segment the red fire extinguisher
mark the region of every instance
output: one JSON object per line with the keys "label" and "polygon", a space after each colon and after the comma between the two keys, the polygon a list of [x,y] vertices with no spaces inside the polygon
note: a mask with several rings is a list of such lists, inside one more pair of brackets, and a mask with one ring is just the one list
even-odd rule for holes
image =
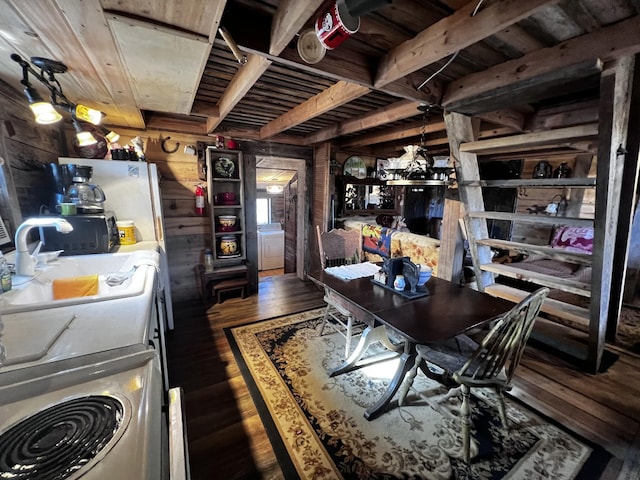
{"label": "red fire extinguisher", "polygon": [[197,215],[203,216],[205,213],[205,197],[204,188],[201,184],[197,184],[195,192],[195,210]]}

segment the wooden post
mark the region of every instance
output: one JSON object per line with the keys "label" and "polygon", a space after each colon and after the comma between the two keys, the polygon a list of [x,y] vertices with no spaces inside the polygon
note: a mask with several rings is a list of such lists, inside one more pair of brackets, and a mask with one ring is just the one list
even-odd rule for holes
{"label": "wooden post", "polygon": [[[461,114],[448,112],[444,116],[452,156],[456,165],[457,181],[462,182],[480,179],[477,154],[468,152],[460,152],[460,143],[476,141],[477,126],[471,118]],[[465,214],[465,224],[467,229],[468,241],[474,264],[474,270],[479,291],[483,291],[486,286],[494,283],[494,275],[490,272],[483,272],[480,268],[480,264],[491,263],[491,251],[489,246],[476,245],[475,238],[488,238],[486,218],[471,218]],[[484,204],[481,187],[472,187],[466,186],[459,188],[461,200],[470,211],[484,211]]]}
{"label": "wooden post", "polygon": [[610,303],[606,335],[607,340],[614,341],[616,336],[618,322],[621,311],[629,255],[629,247],[631,235],[631,225],[633,220],[639,171],[640,118],[640,68],[637,68],[639,56],[637,54],[631,63],[631,84],[628,127],[626,147],[623,152],[618,152],[622,157],[624,171],[621,181],[621,197],[616,240],[613,272],[621,272],[621,275],[614,275],[612,280],[612,297],[617,301]]}
{"label": "wooden post", "polygon": [[[621,199],[625,156],[618,153],[622,149],[626,150],[630,107],[632,76],[634,68],[634,59],[627,57],[615,61],[603,71],[600,84],[599,129],[595,220],[589,337],[586,368],[595,373],[599,370],[604,349],[605,335],[611,306],[620,303],[620,291],[616,293],[613,283],[615,261],[613,248],[616,243]],[[624,277],[624,268],[621,273]]]}
{"label": "wooden post", "polygon": [[461,201],[445,198],[442,228],[441,233],[438,266],[438,277],[455,283],[459,283],[462,273],[464,254],[464,245],[459,223],[462,208]]}

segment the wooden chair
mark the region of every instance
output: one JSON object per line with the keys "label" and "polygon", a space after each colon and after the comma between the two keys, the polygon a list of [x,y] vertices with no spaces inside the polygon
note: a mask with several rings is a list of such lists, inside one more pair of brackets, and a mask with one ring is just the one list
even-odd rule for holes
{"label": "wooden chair", "polygon": [[492,388],[497,392],[499,400],[499,412],[503,427],[508,428],[503,392],[511,389],[511,380],[518,365],[540,309],[549,292],[549,288],[541,288],[528,296],[500,318],[490,330],[479,345],[465,335],[460,335],[445,345],[416,345],[417,355],[416,361],[399,393],[399,405],[402,405],[417,373],[419,366],[429,377],[435,377],[451,389],[440,402],[462,393],[461,413],[463,448],[464,459],[468,465],[470,458],[470,387],[483,388]]}
{"label": "wooden chair", "polygon": [[[356,263],[360,263],[362,254],[361,243],[361,234],[355,230],[334,229],[328,232],[320,232],[320,226],[316,227],[321,264],[323,269],[330,267]],[[324,300],[327,304],[320,332],[322,336],[326,325],[330,326],[345,338],[345,357],[348,357],[351,350],[351,339],[355,333],[359,333],[363,324],[355,319],[349,310],[345,308],[344,301],[325,287]]]}

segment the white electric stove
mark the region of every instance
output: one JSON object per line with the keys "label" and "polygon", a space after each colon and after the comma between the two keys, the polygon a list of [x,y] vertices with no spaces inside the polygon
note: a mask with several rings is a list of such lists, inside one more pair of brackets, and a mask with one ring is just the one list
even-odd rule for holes
{"label": "white electric stove", "polygon": [[165,478],[168,461],[163,444],[166,433],[162,433],[162,378],[156,351],[148,345],[132,345],[127,347],[6,371],[0,374],[0,478],[43,480],[84,479],[155,480]]}
{"label": "white electric stove", "polygon": [[153,332],[161,327],[153,323],[155,303],[150,299],[135,298],[39,311],[5,314],[0,317],[0,424],[0,478],[61,480],[70,479],[94,480],[189,479],[189,469],[181,407],[182,393],[180,389],[164,390],[160,351],[153,347],[158,340]]}

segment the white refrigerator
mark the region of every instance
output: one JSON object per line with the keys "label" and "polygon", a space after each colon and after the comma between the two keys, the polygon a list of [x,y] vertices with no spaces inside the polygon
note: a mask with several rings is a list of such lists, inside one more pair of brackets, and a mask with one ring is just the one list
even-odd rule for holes
{"label": "white refrigerator", "polygon": [[93,167],[91,183],[98,184],[104,190],[106,199],[104,203],[105,211],[114,211],[117,220],[132,220],[135,224],[137,241],[155,241],[159,244],[160,262],[160,294],[165,305],[166,325],[171,331],[174,327],[174,323],[164,229],[164,222],[158,172],[156,165],[152,163],[111,160],[101,160],[78,158],[59,158],[59,164],[72,164],[85,165]]}

